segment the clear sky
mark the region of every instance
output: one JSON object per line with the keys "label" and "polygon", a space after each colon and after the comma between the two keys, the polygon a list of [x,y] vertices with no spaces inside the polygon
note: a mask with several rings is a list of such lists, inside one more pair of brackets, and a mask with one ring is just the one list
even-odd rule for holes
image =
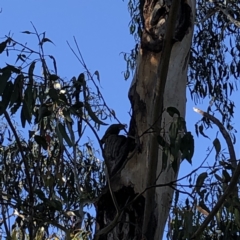
{"label": "clear sky", "polygon": [[[134,37],[130,35],[129,26],[130,17],[127,8],[128,1],[116,0],[107,0],[101,1],[97,0],[45,1],[26,1],[9,0],[0,2],[0,7],[2,11],[0,15],[1,28],[0,33],[0,39],[9,33],[13,34],[13,38],[23,43],[27,42],[32,46],[37,46],[37,41],[34,36],[20,33],[27,30],[32,32],[31,20],[39,32],[46,32],[46,37],[50,39],[54,42],[55,46],[50,43],[46,43],[45,48],[47,53],[52,55],[56,58],[58,67],[59,75],[63,78],[71,79],[73,76],[77,76],[84,70],[72,53],[68,47],[66,41],[69,41],[74,47],[73,36],[75,36],[77,40],[88,68],[93,72],[98,69],[100,75],[102,92],[110,108],[114,109],[119,119],[124,123],[129,123],[129,118],[128,114],[130,107],[129,101],[127,96],[129,87],[131,83],[131,78],[127,81],[124,80],[123,73],[126,69],[126,64],[119,52],[129,52],[134,46]],[[205,156],[207,147],[210,146],[215,137],[216,127],[210,134],[211,140],[205,139],[203,137],[197,138],[195,135],[196,148],[193,161],[195,166],[201,163]],[[194,134],[194,125],[201,117],[191,109],[195,104],[188,97],[187,106],[187,127]],[[186,162],[181,165],[180,176],[187,174],[193,167]],[[0,60],[0,68],[9,60],[1,55]],[[238,128],[239,114],[235,117],[235,127]],[[206,103],[198,107],[206,111]],[[237,157],[239,157],[239,151],[237,151]],[[214,158],[215,153],[211,156]]]}

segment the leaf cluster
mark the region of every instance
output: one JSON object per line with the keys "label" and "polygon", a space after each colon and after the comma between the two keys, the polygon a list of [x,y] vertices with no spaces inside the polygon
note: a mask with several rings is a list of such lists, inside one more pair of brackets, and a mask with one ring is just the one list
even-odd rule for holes
{"label": "leaf cluster", "polygon": [[[84,210],[86,206],[90,206],[99,195],[106,184],[103,163],[98,158],[99,153],[93,148],[93,144],[86,135],[90,129],[98,140],[97,132],[101,125],[107,125],[104,121],[112,115],[105,103],[93,76],[96,76],[99,83],[100,78],[98,70],[92,75],[88,70],[69,80],[62,79],[58,73],[57,62],[53,55],[44,54],[44,46],[48,43],[53,43],[44,33],[39,34],[33,25],[34,32],[24,31],[23,34],[32,34],[38,39],[38,50],[32,49],[25,44],[20,43],[8,36],[0,45],[0,54],[17,58],[13,64],[7,64],[0,69],[0,115],[2,119],[0,126],[1,145],[0,150],[0,210],[4,224],[0,226],[5,237],[14,239],[18,236],[24,240],[26,235],[31,239],[48,239],[54,236],[80,237],[87,240],[92,231],[93,217]],[[60,235],[55,229],[62,231]],[[42,75],[36,74],[42,70]],[[10,211],[15,211],[11,216]]]}

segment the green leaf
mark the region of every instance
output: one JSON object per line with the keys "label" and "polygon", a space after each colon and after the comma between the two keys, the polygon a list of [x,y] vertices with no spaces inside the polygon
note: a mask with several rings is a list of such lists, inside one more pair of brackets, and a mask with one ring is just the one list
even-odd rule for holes
{"label": "green leaf", "polygon": [[5,89],[2,96],[2,102],[4,105],[5,110],[8,106],[10,102],[11,96],[12,95],[14,86],[12,82],[10,81],[8,82],[7,83]]}
{"label": "green leaf", "polygon": [[25,128],[26,120],[26,118],[24,112],[25,112],[27,107],[25,102],[24,100],[23,105],[21,111],[20,120],[21,118],[22,127]]}
{"label": "green leaf", "polygon": [[195,131],[198,138],[199,135],[198,126],[199,125],[195,124]]}
{"label": "green leaf", "polygon": [[21,102],[22,103],[20,99],[16,102],[15,103],[11,108],[10,110],[12,115],[16,113],[21,106]]}
{"label": "green leaf", "polygon": [[49,80],[54,81],[58,80],[59,78],[60,77],[55,74],[50,74],[49,76]]}
{"label": "green leaf", "polygon": [[72,143],[74,143],[74,134],[72,129],[73,121],[70,115],[69,111],[63,110],[63,113],[65,120],[66,125],[68,130],[70,134]]}
{"label": "green leaf", "polygon": [[172,156],[174,160],[179,159],[179,153],[180,147],[178,143],[177,144],[177,140],[176,139],[176,143],[171,143],[170,146],[170,153]]}
{"label": "green leaf", "polygon": [[124,72],[124,79],[127,80],[130,76],[130,72],[131,71],[127,70]]}
{"label": "green leaf", "polygon": [[193,212],[191,211],[184,211],[184,217],[183,215],[184,221],[184,238],[181,239],[190,239],[191,235],[193,232]]}
{"label": "green leaf", "polygon": [[26,102],[28,110],[28,115],[26,115],[26,118],[29,124],[30,122],[31,124],[32,112],[34,105],[33,107],[34,102],[33,104],[33,99],[32,86],[28,85],[28,87],[26,89],[24,94],[25,96],[24,98]]}
{"label": "green leaf", "polygon": [[18,53],[17,58],[15,62],[16,63],[20,60],[23,62],[27,61],[26,60],[24,56],[26,55],[19,54]]}
{"label": "green leaf", "polygon": [[4,104],[1,100],[0,103],[0,115],[2,115],[5,111],[6,109]]}
{"label": "green leaf", "polygon": [[47,141],[46,143],[46,139],[41,136],[37,135],[35,135],[34,138],[38,145],[42,146],[44,150],[47,150],[48,146]]}
{"label": "green leaf", "polygon": [[65,128],[59,121],[58,126],[58,128],[60,133],[63,138],[67,143],[69,146],[70,147],[74,146],[73,145],[73,144],[68,135],[66,132]]}
{"label": "green leaf", "polygon": [[9,105],[10,107],[19,100],[21,101],[20,96],[21,92],[22,94],[22,89],[24,77],[22,74],[19,74],[16,78],[14,82],[14,86],[13,93],[11,95],[10,105]]}
{"label": "green leaf", "polygon": [[77,83],[81,85],[86,86],[85,76],[84,73],[80,73],[79,77],[78,75]]}
{"label": "green leaf", "polygon": [[72,123],[71,123],[68,121],[66,121],[67,128],[70,134],[71,138],[71,142],[74,143],[75,137],[74,138],[74,133],[72,127]]}
{"label": "green leaf", "polygon": [[218,174],[214,174],[215,177],[218,181],[223,182],[222,176],[221,178]]}
{"label": "green leaf", "polygon": [[26,121],[27,120],[30,125],[31,121],[31,112],[30,114],[29,109],[26,101],[24,98],[21,114],[21,118],[22,126],[24,129]]}
{"label": "green leaf", "polygon": [[214,147],[216,151],[216,157],[217,157],[221,150],[221,144],[218,138],[215,138],[213,142]]}
{"label": "green leaf", "polygon": [[194,139],[191,133],[192,132],[188,132],[182,137],[180,145],[180,150],[182,154],[182,160],[185,159],[191,164],[192,163],[192,159],[194,152]]}
{"label": "green leaf", "polygon": [[57,74],[57,66],[55,58],[51,55],[48,56],[53,60],[54,69],[56,74]]}
{"label": "green leaf", "polygon": [[179,130],[183,130],[185,133],[187,131],[186,124],[186,122],[184,118],[182,117],[178,117],[177,120],[178,128]]}
{"label": "green leaf", "polygon": [[7,68],[11,71],[17,74],[20,74],[21,72],[21,70],[20,69],[15,67],[15,66],[8,64],[7,63]]}
{"label": "green leaf", "polygon": [[165,171],[167,167],[168,160],[169,152],[167,148],[164,148],[162,154],[162,167],[161,171]]}
{"label": "green leaf", "polygon": [[73,121],[70,115],[69,111],[65,110],[63,110],[63,113],[65,120],[66,121],[70,123],[73,123]]}
{"label": "green leaf", "polygon": [[5,42],[0,43],[0,54],[4,51],[7,45],[8,41],[8,39],[4,41]]}
{"label": "green leaf", "polygon": [[172,163],[171,165],[172,165],[173,170],[175,174],[178,172],[178,160],[179,159],[175,158]]}
{"label": "green leaf", "polygon": [[29,34],[34,34],[32,32],[28,31],[24,31],[20,33]]}
{"label": "green leaf", "polygon": [[169,129],[169,133],[170,143],[173,143],[174,144],[176,140],[178,133],[179,129],[178,127],[179,125],[177,121],[176,120],[175,118],[173,122],[171,122]]}
{"label": "green leaf", "polygon": [[168,107],[167,110],[168,114],[172,117],[174,116],[174,114],[178,115],[180,118],[180,113],[177,108],[173,107]]}
{"label": "green leaf", "polygon": [[109,125],[103,122],[99,119],[98,118],[92,110],[90,104],[86,102],[85,103],[85,107],[89,115],[94,122],[101,125]]}
{"label": "green leaf", "polygon": [[39,45],[41,45],[46,42],[49,42],[53,44],[54,46],[54,43],[48,38],[43,38],[40,43]]}
{"label": "green leaf", "polygon": [[224,181],[226,183],[230,182],[231,178],[228,172],[224,169],[223,171]]}
{"label": "green leaf", "polygon": [[29,82],[30,85],[33,85],[34,80],[33,77],[33,73],[35,66],[36,62],[34,61],[30,64],[28,72]]}
{"label": "green leaf", "polygon": [[52,208],[58,211],[61,211],[62,209],[62,205],[60,201],[53,199],[55,200],[47,200],[46,204]]}
{"label": "green leaf", "polygon": [[206,138],[211,139],[206,135],[204,134],[203,129],[203,125],[200,125],[198,129],[199,129],[199,133]]}
{"label": "green leaf", "polygon": [[206,172],[204,172],[200,174],[197,179],[196,183],[196,187],[195,188],[198,194],[199,192],[200,194],[200,190],[203,185],[204,182],[208,175]]}
{"label": "green leaf", "polygon": [[97,77],[97,79],[100,83],[100,76],[99,71],[96,70],[94,73]]}
{"label": "green leaf", "polygon": [[5,89],[7,82],[11,76],[11,70],[7,67],[4,68],[0,70],[0,71],[2,74],[0,76],[0,95],[2,95],[2,94]]}
{"label": "green leaf", "polygon": [[55,129],[56,132],[59,140],[60,146],[63,146],[63,137],[59,129],[58,124]]}
{"label": "green leaf", "polygon": [[40,106],[38,110],[38,122],[43,119],[43,118],[51,115],[51,111],[49,111],[47,106],[45,105],[47,104],[44,104]]}
{"label": "green leaf", "polygon": [[29,138],[32,138],[36,132],[37,131],[30,131],[29,129],[28,133],[29,131]]}
{"label": "green leaf", "polygon": [[59,95],[59,101],[60,101],[64,103],[68,104],[68,101],[65,94],[61,93]]}
{"label": "green leaf", "polygon": [[80,113],[83,106],[84,106],[83,102],[79,101],[81,102],[77,102],[71,106],[71,109],[74,113],[76,111],[80,111]]}
{"label": "green leaf", "polygon": [[44,192],[40,189],[35,189],[34,192],[37,196],[37,197],[43,201],[47,199],[46,198]]}
{"label": "green leaf", "polygon": [[164,147],[168,146],[168,145],[164,138],[160,135],[158,135],[157,138],[157,142],[158,142],[160,146]]}
{"label": "green leaf", "polygon": [[59,96],[59,91],[53,88],[51,88],[48,93],[48,94],[53,101],[54,102],[58,100]]}

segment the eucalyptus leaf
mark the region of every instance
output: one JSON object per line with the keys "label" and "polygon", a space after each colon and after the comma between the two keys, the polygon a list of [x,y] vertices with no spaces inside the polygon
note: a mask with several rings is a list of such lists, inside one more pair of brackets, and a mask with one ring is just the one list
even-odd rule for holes
{"label": "eucalyptus leaf", "polygon": [[37,143],[41,146],[42,146],[44,150],[47,150],[48,146],[47,141],[46,143],[46,139],[41,136],[37,135],[35,135],[34,138]]}
{"label": "eucalyptus leaf", "polygon": [[195,190],[196,188],[197,193],[200,193],[200,190],[203,186],[204,182],[208,175],[206,172],[201,173],[199,176],[198,176],[196,181],[196,185]]}
{"label": "eucalyptus leaf", "polygon": [[86,101],[85,103],[85,107],[89,115],[94,122],[101,125],[109,125],[103,122],[99,119],[98,118],[94,112],[92,110],[90,104],[89,105]]}
{"label": "eucalyptus leaf", "polygon": [[0,72],[3,74],[0,74],[0,95],[2,95],[3,91],[4,91],[7,84],[7,82],[11,76],[11,70],[7,67],[4,68],[0,70]]}
{"label": "eucalyptus leaf", "polygon": [[221,144],[218,138],[215,138],[213,142],[214,147],[216,151],[216,157],[217,157],[221,150]]}
{"label": "eucalyptus leaf", "polygon": [[59,91],[53,88],[51,88],[48,93],[50,97],[53,101],[54,102],[58,100],[59,98]]}
{"label": "eucalyptus leaf", "polygon": [[5,40],[5,41],[0,43],[0,54],[4,51],[7,46],[8,40],[9,39]]}
{"label": "eucalyptus leaf", "polygon": [[160,146],[164,147],[168,146],[168,145],[164,138],[160,135],[158,135],[157,138],[157,142],[158,142]]}
{"label": "eucalyptus leaf", "polygon": [[67,143],[70,148],[71,146],[72,148],[73,144],[67,133],[65,128],[63,124],[59,122],[58,124],[58,128],[60,133],[63,138]]}
{"label": "eucalyptus leaf", "polygon": [[30,64],[28,72],[29,82],[30,85],[33,85],[34,79],[33,78],[33,74],[36,62],[34,61]]}

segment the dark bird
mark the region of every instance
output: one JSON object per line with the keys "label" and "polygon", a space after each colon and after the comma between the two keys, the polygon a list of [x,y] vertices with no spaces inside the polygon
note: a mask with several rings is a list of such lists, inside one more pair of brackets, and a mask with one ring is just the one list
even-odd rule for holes
{"label": "dark bird", "polygon": [[104,135],[100,141],[103,145],[105,143],[107,138],[111,135],[117,135],[119,134],[121,130],[125,128],[125,125],[123,124],[112,124],[106,131]]}

